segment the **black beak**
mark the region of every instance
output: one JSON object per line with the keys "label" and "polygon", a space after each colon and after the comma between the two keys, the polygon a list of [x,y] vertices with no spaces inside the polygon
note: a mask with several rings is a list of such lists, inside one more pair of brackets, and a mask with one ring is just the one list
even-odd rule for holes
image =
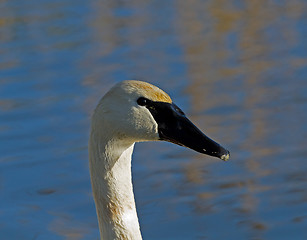
{"label": "black beak", "polygon": [[227,150],[217,143],[208,137],[197,128],[185,115],[180,108],[179,108],[174,104],[162,102],[156,102],[150,101],[146,106],[149,110],[158,124],[158,130],[161,141],[162,140],[168,141],[179,145],[187,147],[201,153],[220,158],[226,162],[229,158],[230,154],[228,150]]}

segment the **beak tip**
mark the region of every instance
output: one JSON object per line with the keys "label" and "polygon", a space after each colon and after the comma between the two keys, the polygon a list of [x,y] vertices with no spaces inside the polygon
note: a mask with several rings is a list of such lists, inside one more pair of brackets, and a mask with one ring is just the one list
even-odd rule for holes
{"label": "beak tip", "polygon": [[230,157],[230,154],[228,150],[227,153],[222,155],[221,157],[220,155],[220,159],[224,161],[228,161]]}

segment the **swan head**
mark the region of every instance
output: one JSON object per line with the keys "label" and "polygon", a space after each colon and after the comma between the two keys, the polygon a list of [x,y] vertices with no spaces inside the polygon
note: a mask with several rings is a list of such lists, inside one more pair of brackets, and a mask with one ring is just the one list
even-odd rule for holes
{"label": "swan head", "polygon": [[171,98],[162,90],[155,86],[145,82],[133,80],[128,80],[119,83],[109,90],[100,101],[95,110],[92,120],[92,125],[103,134],[107,134],[109,138],[120,139],[132,142],[165,140],[189,148],[201,153],[217,157],[225,161],[229,160],[229,151],[224,148],[204,134],[190,121],[179,107],[173,103]]}

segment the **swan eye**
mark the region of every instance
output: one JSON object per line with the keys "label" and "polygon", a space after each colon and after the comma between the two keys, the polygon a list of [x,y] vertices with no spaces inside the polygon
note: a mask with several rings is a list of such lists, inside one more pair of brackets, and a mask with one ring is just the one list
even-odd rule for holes
{"label": "swan eye", "polygon": [[141,98],[138,98],[137,102],[140,106],[144,106],[148,104],[149,100],[143,97],[139,97]]}

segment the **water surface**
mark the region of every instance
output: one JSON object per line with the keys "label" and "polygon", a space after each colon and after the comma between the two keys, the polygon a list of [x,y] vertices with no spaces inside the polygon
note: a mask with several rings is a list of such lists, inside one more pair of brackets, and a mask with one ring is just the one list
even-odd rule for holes
{"label": "water surface", "polygon": [[300,240],[307,239],[307,179],[306,175],[307,137],[307,5],[305,0],[285,1],[242,1],[236,0],[180,1],[48,1],[4,1],[0,3],[0,238],[5,240],[18,239],[56,240],[61,239],[98,239],[99,234],[89,178],[87,149],[90,115],[100,97],[115,83],[127,79],[145,80],[159,86],[169,93],[173,99],[204,132],[231,151],[231,159],[228,163],[167,143],[142,143],[136,145],[133,162],[133,180],[139,218],[144,239],[203,239]]}

